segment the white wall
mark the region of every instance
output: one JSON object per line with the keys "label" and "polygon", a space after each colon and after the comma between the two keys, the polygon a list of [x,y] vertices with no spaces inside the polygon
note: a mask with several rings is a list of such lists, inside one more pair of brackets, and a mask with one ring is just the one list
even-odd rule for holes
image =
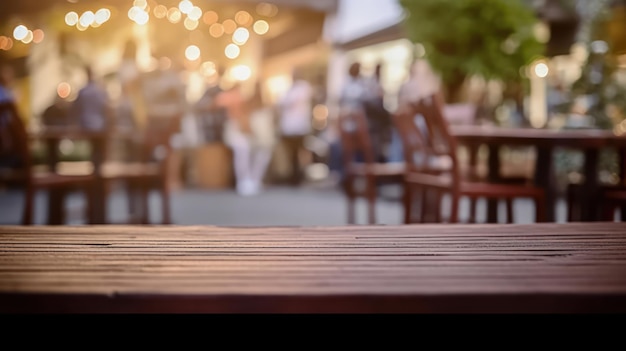
{"label": "white wall", "polygon": [[327,32],[326,37],[331,42],[339,43],[349,41],[366,35],[399,22],[403,14],[402,9],[398,3],[398,0],[339,0],[339,3],[336,15],[333,21],[333,25],[326,28]]}

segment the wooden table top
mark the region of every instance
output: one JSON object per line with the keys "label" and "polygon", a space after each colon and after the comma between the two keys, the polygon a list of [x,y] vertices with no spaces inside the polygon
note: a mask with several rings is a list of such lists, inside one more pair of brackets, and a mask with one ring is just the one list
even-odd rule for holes
{"label": "wooden table top", "polygon": [[449,130],[460,142],[473,142],[526,145],[572,146],[579,147],[600,147],[611,146],[626,147],[626,135],[616,135],[613,131],[597,129],[571,129],[561,130],[526,128],[509,128],[493,126],[467,125],[452,125]]}
{"label": "wooden table top", "polygon": [[311,312],[402,313],[597,312],[626,313],[626,223],[545,223],[520,225],[490,224],[312,227],[117,226],[0,226],[0,313],[93,313],[108,312],[147,313],[302,313]]}

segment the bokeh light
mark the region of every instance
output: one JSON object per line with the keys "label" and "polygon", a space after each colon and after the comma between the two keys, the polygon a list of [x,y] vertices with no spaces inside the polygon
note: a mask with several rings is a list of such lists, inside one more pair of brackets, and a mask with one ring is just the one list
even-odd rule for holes
{"label": "bokeh light", "polygon": [[35,43],[39,43],[43,41],[45,34],[44,36],[44,31],[40,29],[37,29],[33,31],[33,42]]}
{"label": "bokeh light", "polygon": [[154,16],[159,19],[162,19],[166,17],[167,16],[168,10],[166,6],[162,5],[158,5],[154,8],[153,12]]}
{"label": "bokeh light", "polygon": [[109,9],[103,8],[98,10],[97,10],[95,14],[95,23],[100,24],[101,24],[109,20],[111,15],[111,11]]}
{"label": "bokeh light", "polygon": [[549,70],[548,65],[542,62],[537,64],[536,63],[534,70],[535,73],[538,77],[543,78],[547,76],[549,72]]}
{"label": "bokeh light", "polygon": [[26,35],[21,41],[26,44],[29,44],[33,39],[33,32],[30,30],[28,30]]}
{"label": "bokeh light", "polygon": [[237,27],[237,25],[235,21],[231,19],[226,19],[222,24],[224,29],[224,33],[229,34],[233,34]]}
{"label": "bokeh light", "polygon": [[20,25],[16,26],[13,32],[13,36],[15,40],[22,40],[25,38],[29,31],[27,27],[23,25]]}
{"label": "bokeh light", "polygon": [[232,67],[230,73],[235,80],[239,81],[243,81],[248,80],[251,76],[251,72],[252,74],[250,67],[245,65],[239,65]]}
{"label": "bokeh light", "polygon": [[185,56],[188,60],[193,61],[198,60],[200,57],[201,52],[200,51],[199,47],[195,45],[191,45],[186,48],[185,52]]}
{"label": "bokeh light", "polygon": [[230,59],[234,59],[238,57],[240,53],[240,47],[235,44],[230,44],[226,46],[225,51],[225,56]]}
{"label": "bokeh light", "polygon": [[202,10],[199,7],[195,6],[194,6],[187,15],[188,17],[189,18],[196,21],[200,20],[203,14]]}
{"label": "bokeh light", "polygon": [[242,45],[246,43],[248,41],[249,37],[249,31],[245,28],[241,27],[237,29],[236,29],[232,37],[233,42],[238,45]]}
{"label": "bokeh light", "polygon": [[243,11],[239,11],[236,13],[234,18],[237,24],[244,26],[249,26],[252,22],[253,20],[251,15],[246,11],[241,10]]}
{"label": "bokeh light", "polygon": [[181,18],[182,20],[182,15],[179,9],[173,7],[168,10],[167,17],[169,22],[174,24],[180,22]]}
{"label": "bokeh light", "polygon": [[210,26],[209,31],[210,35],[216,38],[217,38],[221,37],[224,33],[224,29],[221,23],[215,23]]}
{"label": "bokeh light", "polygon": [[208,25],[211,25],[215,23],[219,20],[219,15],[214,11],[207,11],[203,16],[203,22]]}
{"label": "bokeh light", "polygon": [[79,19],[79,23],[84,27],[89,27],[95,20],[95,14],[91,11],[85,11],[80,17]]}
{"label": "bokeh light", "polygon": [[198,27],[199,23],[197,20],[191,19],[190,17],[186,17],[184,21],[184,26],[186,29],[191,31],[192,30],[196,29]]}
{"label": "bokeh light", "polygon": [[209,77],[217,73],[217,68],[215,63],[210,61],[208,61],[203,63],[202,62],[201,68],[203,76],[204,75],[208,77]]}
{"label": "bokeh light", "polygon": [[68,12],[65,16],[65,23],[69,26],[74,26],[78,23],[79,17],[79,16],[76,12],[72,11],[70,12]]}
{"label": "bokeh light", "polygon": [[59,97],[64,98],[62,99],[68,98],[71,93],[71,87],[69,83],[65,82],[62,82],[58,84],[57,89],[57,93]]}
{"label": "bokeh light", "polygon": [[266,34],[269,30],[269,25],[267,21],[263,20],[259,20],[254,23],[253,29],[257,34],[262,35]]}
{"label": "bokeh light", "polygon": [[188,0],[183,0],[179,3],[178,8],[182,13],[187,14],[192,10],[194,6],[192,2]]}
{"label": "bokeh light", "polygon": [[260,3],[256,6],[256,10],[259,15],[267,17],[271,17],[275,16],[278,12],[278,8],[274,5],[269,3],[263,2],[261,3]]}

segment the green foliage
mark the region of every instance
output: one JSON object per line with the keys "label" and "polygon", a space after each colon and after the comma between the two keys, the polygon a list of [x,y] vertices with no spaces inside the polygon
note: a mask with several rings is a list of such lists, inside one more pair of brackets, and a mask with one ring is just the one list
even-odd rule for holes
{"label": "green foliage", "polygon": [[[616,74],[619,70],[614,49],[611,45],[611,38],[608,32],[608,27],[612,20],[611,13],[607,7],[598,12],[591,22],[590,34],[587,48],[590,53],[582,69],[581,76],[574,83],[571,88],[569,101],[573,102],[577,97],[584,96],[589,98],[590,104],[586,113],[593,118],[595,127],[606,129],[612,129],[615,125],[623,120],[626,115],[626,86],[618,80]],[[599,50],[594,48],[594,44],[604,43],[606,47]],[[571,107],[571,103],[563,107],[563,112],[567,113]]]}
{"label": "green foliage", "polygon": [[455,84],[466,77],[476,75],[489,79],[496,79],[508,82],[521,82],[520,68],[528,64],[544,52],[545,45],[536,40],[533,29],[538,20],[533,10],[522,0],[398,0],[405,11],[404,27],[410,40],[423,44],[432,67],[441,75],[444,82],[448,84]]}

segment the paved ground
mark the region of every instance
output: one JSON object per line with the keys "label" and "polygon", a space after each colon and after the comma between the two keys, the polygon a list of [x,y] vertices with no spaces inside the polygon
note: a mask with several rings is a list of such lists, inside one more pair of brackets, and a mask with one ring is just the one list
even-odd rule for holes
{"label": "paved ground", "polygon": [[[277,186],[268,188],[265,192],[253,197],[241,197],[231,190],[214,191],[201,189],[186,189],[176,190],[172,195],[172,216],[175,224],[186,225],[249,226],[305,226],[346,225],[346,202],[342,194],[337,188],[306,186],[298,189]],[[18,192],[0,192],[0,224],[18,224],[22,208],[22,198]],[[402,205],[396,201],[381,199],[377,205],[378,223],[388,225],[402,224]],[[123,220],[126,210],[125,195],[120,192],[114,192],[110,198],[109,207],[110,218],[114,220]],[[534,211],[532,203],[528,200],[519,199],[515,203],[516,223],[529,223],[534,221]],[[35,224],[43,224],[45,220],[46,194],[41,193],[37,195]],[[151,197],[152,219],[159,219],[159,196],[155,192]],[[358,205],[358,223],[366,223],[366,204],[362,200]],[[557,209],[557,220],[562,223],[565,218],[565,206],[561,201]],[[71,198],[70,208],[80,208],[83,200],[78,194]],[[485,204],[481,201],[478,205],[478,217],[481,222],[485,217]],[[464,219],[468,212],[467,202],[461,201],[461,215]],[[384,193],[395,194],[397,189],[387,188]],[[503,205],[500,209],[503,216],[505,209]],[[81,224],[79,220],[72,224]]]}

